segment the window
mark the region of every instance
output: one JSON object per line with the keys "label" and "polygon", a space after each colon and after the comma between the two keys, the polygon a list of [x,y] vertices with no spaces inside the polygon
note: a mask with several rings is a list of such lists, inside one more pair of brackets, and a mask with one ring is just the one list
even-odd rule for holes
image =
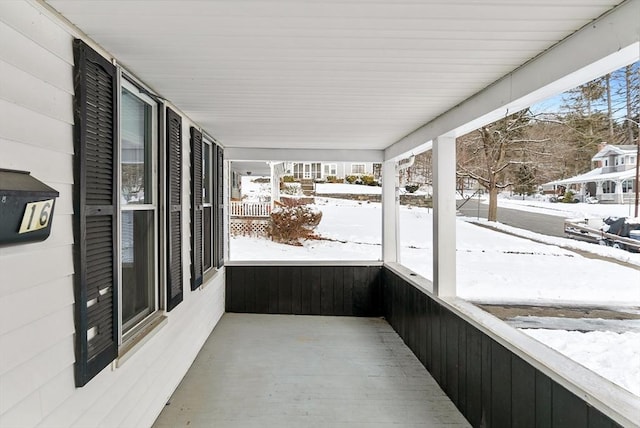
{"label": "window", "polygon": [[321,178],[322,172],[321,167],[321,163],[293,163],[293,174],[294,178],[299,179],[314,179]]}
{"label": "window", "polygon": [[610,193],[615,193],[615,190],[616,186],[615,182],[609,181],[604,181],[602,185],[603,193],[607,194]]}
{"label": "window", "polygon": [[[80,40],[74,40],[74,230],[75,366],[75,386],[83,386],[127,348],[134,333],[154,320],[163,306],[169,311],[182,301],[182,178],[182,118],[170,109],[166,108],[166,165],[163,176],[159,176],[159,127],[160,105],[149,93],[122,77],[115,66]],[[164,248],[167,257],[165,281],[165,301],[160,300],[159,248]],[[160,195],[159,182],[166,183],[166,191]],[[167,229],[159,227],[161,217]],[[159,212],[162,205],[167,207],[165,212]]]}
{"label": "window", "polygon": [[632,193],[635,191],[634,188],[634,184],[635,180],[633,179],[628,179],[622,182],[622,192],[625,193]]}
{"label": "window", "polygon": [[[75,376],[76,386],[82,387],[123,352],[127,352],[136,334],[160,319],[160,308],[169,312],[183,300],[183,214],[182,194],[184,186],[182,164],[183,118],[169,107],[163,108],[153,95],[119,72],[117,67],[77,38],[73,43],[74,121],[74,246]],[[223,149],[200,136],[197,147],[198,162],[192,162],[193,195],[191,209],[192,236],[198,237],[192,243],[192,269],[202,274],[203,260],[207,269],[223,265]],[[165,144],[160,148],[160,116],[164,117]]]}
{"label": "window", "polygon": [[354,163],[352,164],[351,165],[351,173],[354,174],[365,174],[365,164],[363,163]]}
{"label": "window", "polygon": [[157,262],[157,221],[158,216],[157,173],[157,122],[158,106],[156,102],[126,80],[122,78],[120,126],[120,204],[121,208],[120,223],[120,293],[121,299],[120,322],[123,335],[152,313],[158,309]]}
{"label": "window", "polygon": [[311,176],[308,178],[316,179],[320,179],[322,174],[321,173],[321,163],[312,163],[311,166]]}
{"label": "window", "polygon": [[223,210],[224,200],[222,192],[223,151],[219,146],[206,137],[198,129],[191,127],[191,182],[192,186],[191,211],[191,286],[192,290],[203,284],[205,275],[209,272],[214,273],[213,268],[223,266]]}
{"label": "window", "polygon": [[629,159],[629,164],[631,165],[635,165],[636,157],[634,156],[630,156]]}
{"label": "window", "polygon": [[203,165],[203,183],[202,187],[203,203],[203,272],[209,271],[212,267],[214,263],[213,258],[213,229],[212,225],[213,217],[213,176],[212,172],[213,158],[213,154],[212,143],[205,139],[203,143],[202,161]]}
{"label": "window", "polygon": [[337,165],[335,164],[324,164],[323,167],[323,171],[324,177],[331,176],[336,176],[337,174]]}

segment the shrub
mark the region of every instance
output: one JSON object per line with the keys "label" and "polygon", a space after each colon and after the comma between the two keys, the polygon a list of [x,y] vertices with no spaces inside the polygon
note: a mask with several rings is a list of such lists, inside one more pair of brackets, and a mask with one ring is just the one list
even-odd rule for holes
{"label": "shrub", "polygon": [[330,183],[338,183],[342,181],[342,180],[335,176],[327,176],[326,179],[327,182]]}
{"label": "shrub", "polygon": [[294,182],[296,181],[294,177],[290,175],[285,175],[287,176],[283,176],[282,179],[283,182],[288,183]]}
{"label": "shrub", "polygon": [[322,212],[308,206],[295,206],[293,207],[279,207],[273,210],[270,216],[270,223],[269,232],[271,239],[275,241],[292,245],[302,245],[300,241],[312,237],[314,229],[317,227],[322,217]]}
{"label": "shrub", "polygon": [[419,185],[415,184],[406,184],[405,186],[405,190],[409,193],[413,193],[417,191],[419,189]]}
{"label": "shrub", "polygon": [[563,199],[562,197],[561,202],[566,203],[575,203],[579,201],[574,197],[574,192],[570,190],[567,190],[564,194]]}
{"label": "shrub", "polygon": [[377,184],[377,182],[375,179],[372,175],[362,175],[360,179],[363,185],[374,186],[378,185]]}
{"label": "shrub", "polygon": [[350,184],[354,184],[358,179],[358,177],[354,175],[349,175],[345,177],[345,181]]}

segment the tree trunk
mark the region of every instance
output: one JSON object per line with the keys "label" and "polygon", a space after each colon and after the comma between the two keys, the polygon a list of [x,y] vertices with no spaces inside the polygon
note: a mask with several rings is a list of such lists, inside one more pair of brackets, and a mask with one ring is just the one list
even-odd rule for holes
{"label": "tree trunk", "polygon": [[498,191],[497,187],[494,185],[489,188],[489,199],[488,218],[487,216],[488,221],[497,221],[497,203]]}
{"label": "tree trunk", "polygon": [[612,107],[611,86],[611,74],[607,74],[605,77],[606,85],[607,109],[607,114],[609,126],[609,143],[613,143],[614,136],[613,119]]}
{"label": "tree trunk", "polygon": [[626,121],[627,137],[627,144],[631,145],[634,141],[633,130],[633,126],[632,97],[632,93],[631,89],[632,83],[632,65],[628,65],[625,69],[626,98],[626,117],[628,120]]}

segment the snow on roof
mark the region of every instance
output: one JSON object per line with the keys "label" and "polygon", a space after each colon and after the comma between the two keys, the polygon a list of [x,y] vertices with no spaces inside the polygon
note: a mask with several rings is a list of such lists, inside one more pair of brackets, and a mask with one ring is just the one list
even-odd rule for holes
{"label": "snow on roof", "polygon": [[602,174],[602,168],[596,168],[588,172],[573,177],[557,180],[544,184],[544,186],[555,185],[575,184],[582,183],[600,181],[606,181],[610,180],[612,181],[621,180],[633,177],[635,174],[635,169],[623,171]]}
{"label": "snow on roof", "polygon": [[637,151],[637,146],[633,145],[611,145],[607,144],[595,155],[593,156],[592,161],[595,161],[607,157],[611,154],[623,155],[626,154],[635,154]]}

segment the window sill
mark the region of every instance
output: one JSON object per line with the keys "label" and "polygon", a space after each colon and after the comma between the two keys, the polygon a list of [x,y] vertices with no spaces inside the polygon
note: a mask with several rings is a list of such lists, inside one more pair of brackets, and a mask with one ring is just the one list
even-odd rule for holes
{"label": "window sill", "polygon": [[118,356],[114,362],[114,368],[117,368],[123,365],[129,358],[158,332],[168,322],[168,318],[160,312],[158,312],[151,316],[147,322],[130,332],[120,347]]}

